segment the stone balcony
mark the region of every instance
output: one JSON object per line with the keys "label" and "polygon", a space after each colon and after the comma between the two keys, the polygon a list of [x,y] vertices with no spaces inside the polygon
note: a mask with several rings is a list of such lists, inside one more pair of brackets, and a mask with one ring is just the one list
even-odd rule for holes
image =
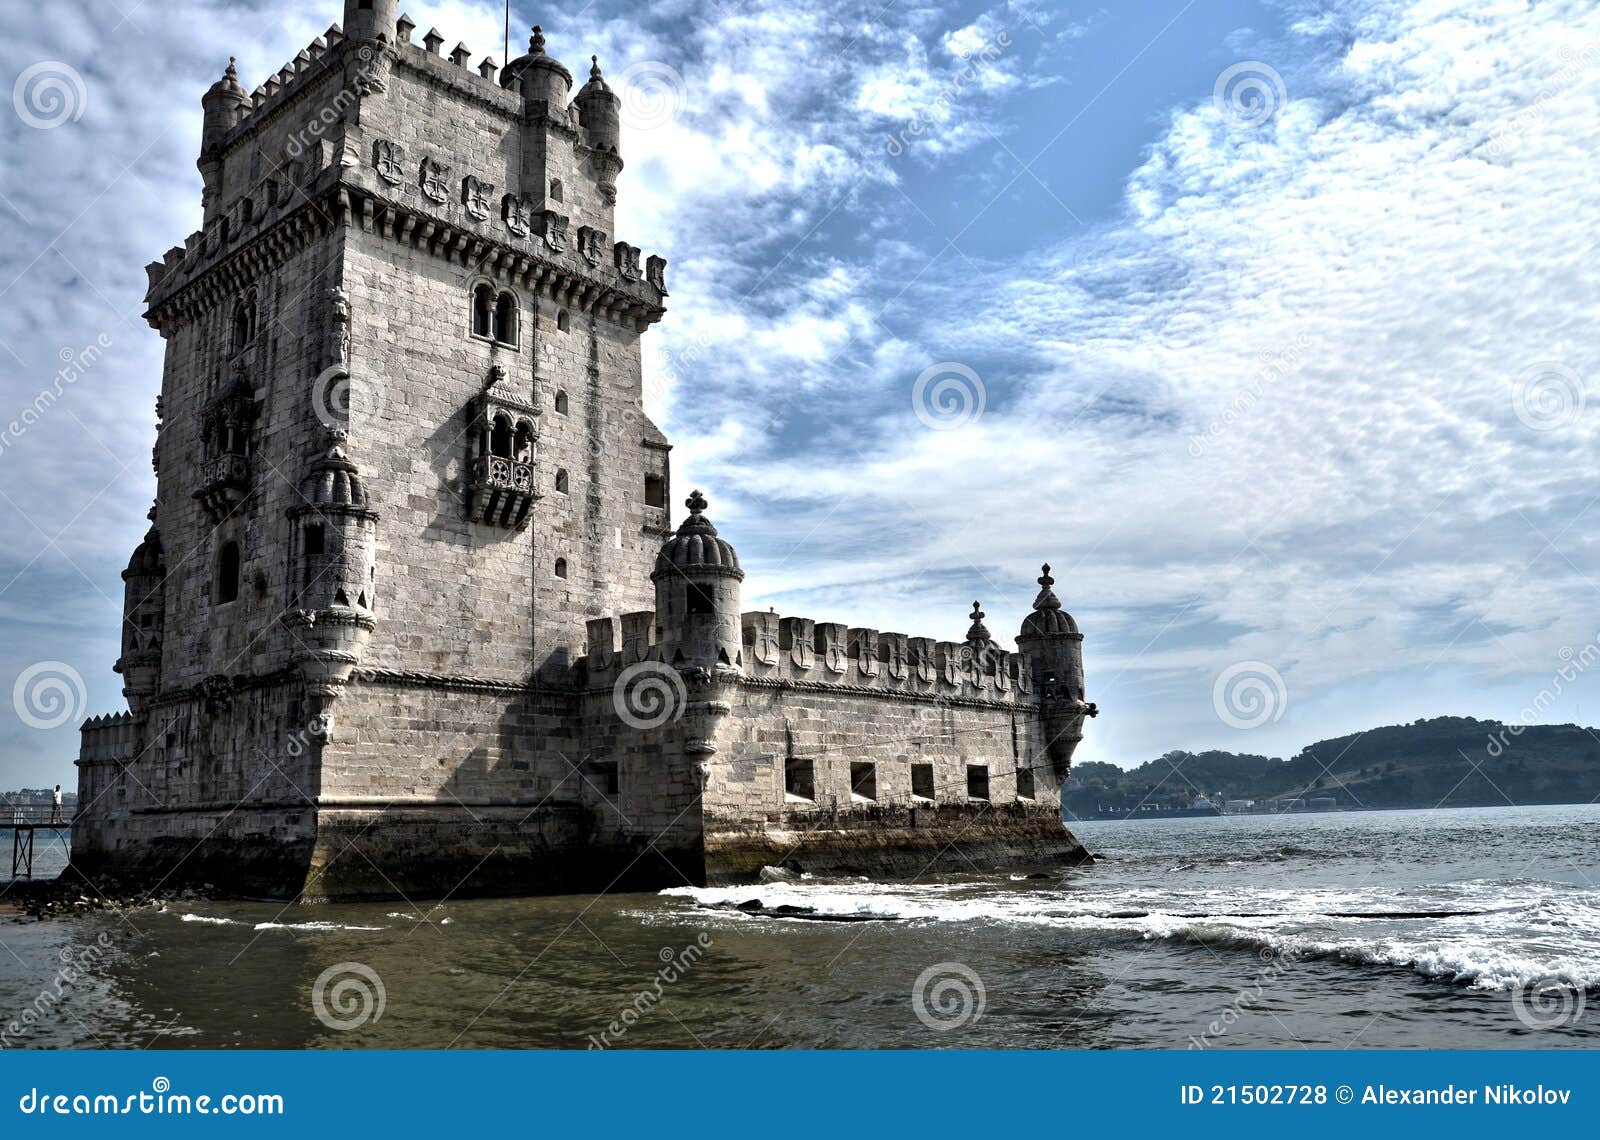
{"label": "stone balcony", "polygon": [[249,491],[251,480],[251,465],[248,457],[240,454],[223,454],[206,461],[201,467],[201,485],[193,497],[200,501],[214,523],[219,523],[233,512]]}
{"label": "stone balcony", "polygon": [[534,464],[498,456],[482,456],[473,462],[471,484],[471,521],[518,530],[525,528],[530,518],[532,505],[541,496],[535,489],[535,469]]}

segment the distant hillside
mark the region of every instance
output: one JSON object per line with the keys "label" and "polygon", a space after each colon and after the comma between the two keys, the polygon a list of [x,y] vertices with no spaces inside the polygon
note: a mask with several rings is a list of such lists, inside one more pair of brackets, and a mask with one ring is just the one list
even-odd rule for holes
{"label": "distant hillside", "polygon": [[1388,726],[1312,744],[1289,760],[1213,751],[1198,754],[1176,751],[1127,771],[1105,763],[1088,762],[1075,765],[1063,796],[1068,817],[1087,818],[1108,810],[1120,813],[1140,810],[1140,804],[1184,808],[1199,794],[1225,800],[1283,800],[1303,797],[1331,798],[1341,807],[1443,807],[1586,802],[1600,798],[1600,732],[1569,724],[1516,727],[1470,718],[1442,717],[1406,725]]}

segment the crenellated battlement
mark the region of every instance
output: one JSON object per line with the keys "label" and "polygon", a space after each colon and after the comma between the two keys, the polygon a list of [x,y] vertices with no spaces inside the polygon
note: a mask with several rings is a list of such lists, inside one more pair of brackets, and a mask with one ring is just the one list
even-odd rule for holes
{"label": "crenellated battlement", "polygon": [[[967,701],[1033,706],[1038,703],[1033,662],[1025,655],[996,648],[975,652],[970,644],[763,612],[741,614],[743,650],[739,662],[745,684],[760,687],[783,685],[832,688],[842,692],[878,694],[938,702]],[[614,682],[623,670],[646,661],[666,663],[656,612],[642,611],[587,621],[587,685],[597,688]]]}
{"label": "crenellated battlement", "polygon": [[94,716],[81,725],[82,748],[80,763],[100,763],[129,760],[138,755],[142,742],[142,721],[136,720],[130,712]]}
{"label": "crenellated battlement", "polygon": [[[232,62],[202,100],[206,115],[198,166],[204,179],[204,226],[146,267],[152,324],[167,317],[162,304],[203,278],[208,284],[189,299],[201,308],[225,299],[332,224],[357,224],[454,260],[468,258],[499,276],[524,278],[525,284],[651,323],[664,312],[666,260],[626,241],[611,241],[617,175],[621,170],[616,98],[594,65],[589,84],[572,97],[569,72],[546,54],[537,27],[528,54],[504,67],[491,55],[476,62],[465,43],[444,55],[445,36],[432,29],[418,45],[411,38],[417,24],[402,14],[385,33],[381,11],[371,35],[349,36],[336,23],[247,95]],[[412,115],[416,99],[389,93],[395,85],[425,86],[467,103],[474,118],[500,124],[509,145],[494,149],[455,134],[436,134]],[[557,152],[569,156],[590,181],[582,194],[549,173]],[[540,77],[541,88],[524,90],[524,75]],[[253,245],[262,247],[236,263],[233,255]]]}

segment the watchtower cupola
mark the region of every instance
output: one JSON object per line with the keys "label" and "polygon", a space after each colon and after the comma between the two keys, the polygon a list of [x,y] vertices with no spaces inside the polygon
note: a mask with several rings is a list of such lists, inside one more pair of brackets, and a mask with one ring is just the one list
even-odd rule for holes
{"label": "watchtower cupola", "polygon": [[733,546],[721,537],[705,512],[709,503],[698,489],[685,502],[691,513],[661,548],[651,577],[655,585],[658,640],[663,660],[671,665],[742,668],[741,584],[745,576]]}

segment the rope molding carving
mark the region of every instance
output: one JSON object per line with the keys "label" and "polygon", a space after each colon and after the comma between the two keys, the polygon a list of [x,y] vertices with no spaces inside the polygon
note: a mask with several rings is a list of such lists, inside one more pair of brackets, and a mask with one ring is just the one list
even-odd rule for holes
{"label": "rope molding carving", "polygon": [[919,693],[900,690],[824,682],[769,678],[745,677],[740,682],[743,686],[758,688],[791,689],[800,691],[857,695],[901,701],[1009,711],[1036,711],[1041,707],[1037,700],[1002,701],[971,697],[947,696],[932,692]]}

